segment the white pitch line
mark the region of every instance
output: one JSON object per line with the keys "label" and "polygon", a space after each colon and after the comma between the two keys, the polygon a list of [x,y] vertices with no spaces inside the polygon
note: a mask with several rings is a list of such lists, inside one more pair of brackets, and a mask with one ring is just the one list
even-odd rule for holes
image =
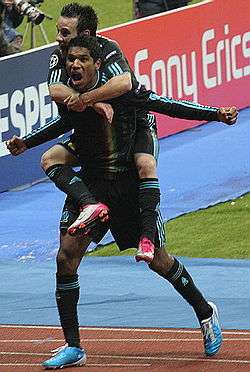
{"label": "white pitch line", "polygon": [[[108,363],[110,364],[104,363],[99,364],[95,363],[88,363],[87,362],[86,367],[151,367],[151,364],[147,363],[140,363],[142,364],[136,363],[138,364],[132,363],[126,363],[120,364],[116,363]],[[0,363],[0,366],[4,366],[6,367],[10,366],[17,367],[28,367],[39,366],[40,368],[41,364],[39,363]]]}
{"label": "white pitch line", "polygon": [[31,363],[12,363],[14,364],[8,363],[0,363],[0,366],[11,367],[9,366],[20,367],[30,367],[41,366],[41,364]]}
{"label": "white pitch line", "polygon": [[[90,358],[113,359],[134,360],[138,360],[159,361],[190,361],[216,363],[228,363],[232,364],[236,363],[241,364],[250,364],[250,360],[243,360],[239,359],[237,360],[231,359],[233,360],[227,359],[220,359],[200,358],[178,357],[172,357],[138,356],[115,355],[110,355],[88,354],[89,359]],[[52,355],[49,353],[40,353],[18,352],[0,352],[0,355],[7,355],[38,356],[42,356],[46,357]]]}
{"label": "white pitch line", "polygon": [[92,366],[93,367],[151,367],[152,365],[153,364],[145,363],[121,363],[117,364],[113,363],[112,364],[104,363],[100,364],[94,363],[88,363],[87,362],[86,367]]}
{"label": "white pitch line", "polygon": [[[81,342],[200,342],[203,340],[200,338],[148,338],[144,339],[140,338],[141,339],[129,338],[87,338],[85,339],[81,339]],[[22,339],[18,340],[14,339],[13,341],[12,339],[6,340],[7,339],[1,340],[0,338],[0,343],[32,343],[37,345],[49,343],[62,343],[66,341],[62,339],[54,339],[46,340],[48,339],[42,340],[37,340],[39,339],[33,340],[26,339],[22,340]],[[250,338],[223,338],[223,341],[250,341]]]}
{"label": "white pitch line", "polygon": [[86,367],[92,366],[93,367],[151,367],[152,365],[153,364],[146,363],[142,364],[136,363],[126,363],[114,364],[116,363],[110,364],[104,363],[100,364],[94,363],[88,363],[87,362]]}
{"label": "white pitch line", "polygon": [[[6,340],[7,339],[1,340],[0,338],[0,343],[33,343],[37,345],[40,345],[48,343],[65,343],[65,340],[63,339],[53,339],[47,340],[48,339],[43,340],[41,339],[37,339],[31,340],[33,339],[28,339],[10,340],[12,339]],[[84,340],[80,339],[82,340],[80,341],[86,341]]]}
{"label": "white pitch line", "polygon": [[31,356],[38,356],[51,357],[51,353],[39,353],[23,352],[0,352],[0,355],[14,355]]}
{"label": "white pitch line", "polygon": [[155,360],[160,361],[158,360],[175,361],[194,361],[198,362],[198,361],[202,362],[217,363],[231,363],[231,364],[235,363],[250,364],[250,360],[240,360],[220,359],[201,358],[171,357],[153,357],[147,356],[149,357],[137,356],[132,357],[134,356],[115,355],[111,356],[105,355],[93,355],[89,354],[88,357],[102,358],[103,359],[108,358],[119,359],[121,358],[125,360],[127,359],[140,360]]}
{"label": "white pitch line", "polygon": [[[192,329],[168,329],[162,328],[164,329],[154,328],[124,328],[102,327],[79,327],[80,330],[89,331],[104,331],[121,332],[119,331],[128,332],[134,332],[157,333],[199,333],[200,335],[200,330],[196,328]],[[61,326],[52,326],[32,325],[0,325],[0,328],[13,328],[36,329],[56,329],[61,330]],[[235,334],[237,335],[241,334],[246,335],[250,335],[250,330],[243,331],[241,330],[223,330],[224,335],[225,334]]]}

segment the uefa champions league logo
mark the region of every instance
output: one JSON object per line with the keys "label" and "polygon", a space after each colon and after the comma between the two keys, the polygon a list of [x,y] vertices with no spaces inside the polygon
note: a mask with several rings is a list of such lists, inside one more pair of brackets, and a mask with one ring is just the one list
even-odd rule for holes
{"label": "uefa champions league logo", "polygon": [[58,63],[59,59],[57,55],[55,54],[53,54],[50,59],[49,66],[50,69],[54,68]]}

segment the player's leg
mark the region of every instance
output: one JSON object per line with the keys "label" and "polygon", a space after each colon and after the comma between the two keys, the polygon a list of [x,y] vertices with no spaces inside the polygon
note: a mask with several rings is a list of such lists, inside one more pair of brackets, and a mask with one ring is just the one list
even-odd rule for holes
{"label": "player's leg", "polygon": [[[160,203],[160,188],[157,173],[157,161],[159,149],[158,141],[156,132],[153,127],[138,127],[137,132],[135,149],[135,153],[134,157],[140,180],[139,193],[139,202],[141,214],[142,227],[140,240],[136,257],[136,261],[141,261],[152,262],[154,251],[154,241],[156,230],[157,211]],[[154,114],[149,116],[154,118]]]}
{"label": "player's leg", "polygon": [[86,354],[85,350],[81,348],[77,308],[79,297],[80,287],[78,279],[78,268],[89,244],[92,240],[98,242],[105,234],[107,230],[101,223],[92,233],[92,237],[84,237],[79,235],[72,237],[67,231],[69,226],[75,219],[78,213],[78,206],[68,198],[64,206],[61,218],[60,227],[60,248],[57,255],[56,291],[56,300],[60,321],[64,335],[66,344],[64,347],[59,348],[58,353],[48,360],[43,363],[43,366],[48,369],[61,368],[68,366],[77,366],[85,364],[86,360]]}
{"label": "player's leg", "polygon": [[[156,246],[153,261],[149,264],[149,268],[157,273],[162,277],[172,284],[177,291],[193,308],[199,321],[203,335],[205,354],[209,356],[213,355],[217,353],[222,343],[222,336],[221,329],[219,324],[217,310],[215,305],[207,301],[195,285],[193,280],[182,263],[167,253],[164,247],[166,243],[164,226],[162,218],[159,210],[157,218],[157,228],[155,240]],[[117,206],[111,222],[111,230],[118,246],[122,250],[136,246],[139,240],[141,225],[138,198],[138,194],[136,197],[136,184],[127,181],[126,186],[126,190],[128,190],[128,195],[123,199],[120,198],[120,202]],[[122,200],[127,201],[122,206]],[[123,207],[123,213],[118,209]]]}
{"label": "player's leg", "polygon": [[76,153],[74,149],[74,145],[70,137],[67,140],[59,144],[55,145],[43,154],[41,161],[41,166],[47,175],[55,184],[60,190],[64,192],[76,202],[79,208],[79,215],[69,228],[69,232],[73,234],[79,229],[87,233],[90,227],[96,224],[100,220],[104,222],[108,219],[108,207],[102,203],[98,202],[90,192],[82,179],[76,171],[72,167],[79,165],[79,161]]}
{"label": "player's leg", "polygon": [[199,322],[202,331],[204,342],[204,348],[206,356],[212,356],[218,352],[222,343],[222,334],[218,319],[218,314],[216,306],[212,303],[207,301],[196,286],[191,276],[186,269],[184,265],[175,258],[168,254],[164,248],[164,226],[160,224],[161,219],[160,217],[157,226],[158,235],[156,238],[156,247],[153,261],[149,265],[150,269],[154,271],[171,283],[180,295],[193,307]]}
{"label": "player's leg", "polygon": [[77,309],[79,298],[80,286],[79,284],[77,270],[87,248],[91,241],[90,237],[70,236],[67,231],[70,222],[74,220],[78,213],[78,207],[67,199],[63,211],[60,224],[60,247],[57,256],[56,291],[56,301],[60,320],[66,343],[65,347],[60,348],[59,352],[51,358],[42,363],[43,367],[48,369],[61,368],[68,366],[74,366],[86,364],[86,354],[85,350],[81,348]]}
{"label": "player's leg", "polygon": [[138,199],[139,201],[139,181],[138,176],[134,170],[134,172],[130,171],[130,172],[122,174],[115,180],[117,181],[110,184],[110,199],[108,204],[112,213],[110,220],[110,229],[118,247],[121,251],[130,248],[137,248],[140,239],[141,227],[141,220]]}

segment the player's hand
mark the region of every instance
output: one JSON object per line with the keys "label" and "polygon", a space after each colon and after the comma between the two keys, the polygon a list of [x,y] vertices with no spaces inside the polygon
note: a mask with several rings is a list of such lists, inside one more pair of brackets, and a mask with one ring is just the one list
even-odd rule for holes
{"label": "player's hand", "polygon": [[64,100],[64,102],[68,109],[71,110],[79,112],[81,112],[85,110],[87,106],[86,106],[80,98],[79,92],[71,95]]}
{"label": "player's hand", "polygon": [[99,102],[92,105],[93,109],[99,114],[104,117],[105,120],[110,124],[111,124],[113,119],[114,111],[111,105],[107,103],[103,103]]}
{"label": "player's hand", "polygon": [[23,139],[18,137],[14,135],[11,139],[6,141],[6,146],[7,148],[13,156],[16,156],[26,151],[27,149],[27,147],[24,142]]}
{"label": "player's hand", "polygon": [[237,111],[236,107],[232,106],[233,107],[223,107],[219,108],[218,113],[218,120],[228,125],[232,125],[236,123],[238,115],[238,111]]}

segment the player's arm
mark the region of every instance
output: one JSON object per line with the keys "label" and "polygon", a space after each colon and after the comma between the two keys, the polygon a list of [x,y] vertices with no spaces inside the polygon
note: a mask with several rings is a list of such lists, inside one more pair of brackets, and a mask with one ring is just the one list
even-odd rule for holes
{"label": "player's arm", "polygon": [[229,125],[233,125],[237,119],[238,113],[235,107],[229,107],[223,108],[215,107],[204,105],[190,101],[180,100],[176,100],[171,98],[160,96],[154,93],[145,90],[144,92],[139,92],[137,96],[136,95],[130,100],[130,104],[134,103],[138,106],[143,107],[151,111],[152,111],[173,117],[190,120],[207,121],[220,121],[225,123]]}
{"label": "player's arm", "polygon": [[101,69],[103,82],[104,84],[100,87],[89,92],[84,93],[79,97],[84,104],[93,104],[93,103],[106,101],[120,96],[128,92],[132,89],[132,82],[131,71],[130,67],[117,42],[110,40],[105,41],[103,47],[102,67]]}
{"label": "player's arm", "polygon": [[72,129],[72,125],[70,124],[70,120],[65,120],[59,117],[57,119],[49,121],[46,125],[40,128],[33,131],[22,138],[14,136],[10,139],[6,141],[7,148],[13,156],[17,156],[24,152],[28,149],[32,148],[49,141],[58,137],[59,135],[63,134]]}
{"label": "player's arm", "polygon": [[79,96],[79,100],[83,103],[82,104],[87,106],[92,105],[97,102],[106,101],[120,96],[129,91],[132,87],[131,76],[130,72],[124,72],[120,74],[115,76],[114,76],[103,85],[89,92],[83,93]]}
{"label": "player's arm", "polygon": [[114,112],[113,108],[111,105],[107,103],[97,102],[98,103],[93,104],[92,108],[107,121],[108,124],[111,124],[113,120]]}
{"label": "player's arm", "polygon": [[232,107],[220,107],[217,113],[218,115],[218,121],[222,122],[228,125],[232,125],[236,123],[238,115],[238,112],[235,106],[230,106]]}
{"label": "player's arm", "polygon": [[[81,111],[88,106],[95,108],[101,103],[120,96],[127,92],[127,89],[129,89],[131,80],[130,77],[130,73],[126,73],[112,78],[102,86],[86,93],[69,95],[64,101],[64,102],[69,110],[77,111]],[[110,122],[109,118],[106,115],[106,119]],[[81,107],[82,109],[78,109]],[[102,103],[104,105],[106,104]]]}
{"label": "player's arm", "polygon": [[78,93],[71,88],[65,85],[57,83],[53,83],[55,84],[49,85],[49,92],[52,99],[54,101],[57,103],[61,104],[65,104],[65,99],[69,96],[76,96],[76,99],[79,95],[79,93]]}

